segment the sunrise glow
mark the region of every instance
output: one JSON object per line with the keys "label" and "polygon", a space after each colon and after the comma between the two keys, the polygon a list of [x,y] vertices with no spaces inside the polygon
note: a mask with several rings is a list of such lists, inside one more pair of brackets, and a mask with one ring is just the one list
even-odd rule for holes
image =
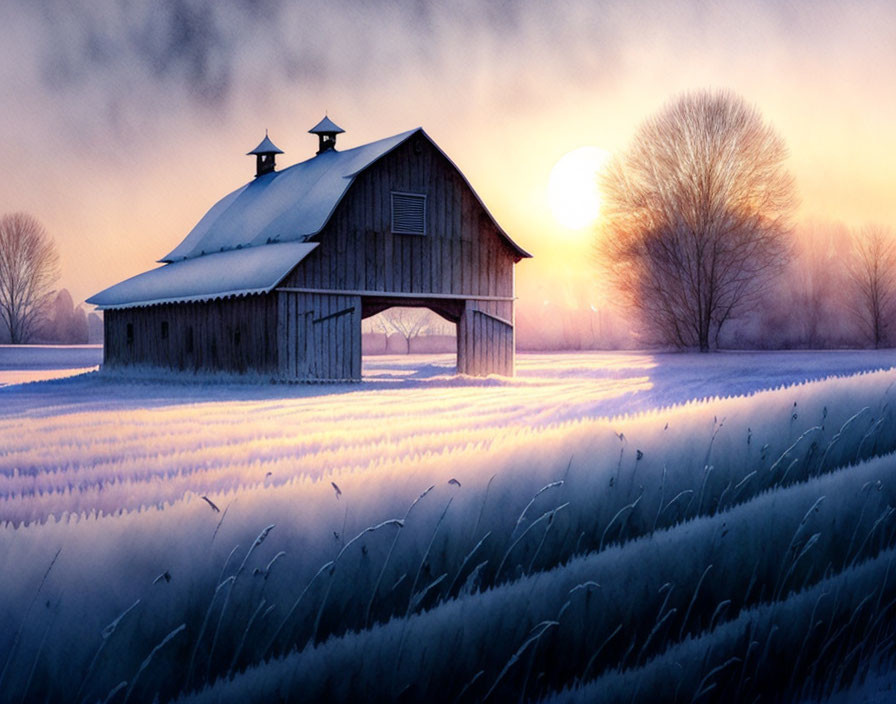
{"label": "sunrise glow", "polygon": [[548,195],[551,211],[558,223],[571,230],[581,230],[594,224],[599,217],[601,205],[601,196],[598,184],[599,174],[610,155],[607,151],[594,146],[584,146],[569,152],[559,159],[551,170],[548,186]]}

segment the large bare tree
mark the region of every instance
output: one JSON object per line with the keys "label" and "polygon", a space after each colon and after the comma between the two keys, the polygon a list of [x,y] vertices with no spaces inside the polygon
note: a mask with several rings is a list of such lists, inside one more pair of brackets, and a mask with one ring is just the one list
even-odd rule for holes
{"label": "large bare tree", "polygon": [[853,248],[847,270],[853,290],[851,307],[869,342],[877,349],[888,343],[888,324],[896,312],[896,241],[891,230],[882,226],[870,225],[863,228],[853,237]]}
{"label": "large bare tree", "polygon": [[601,181],[604,198],[604,227],[597,244],[599,262],[626,303],[638,313],[644,336],[652,341],[706,351],[718,345],[718,335],[727,321],[756,305],[771,279],[783,269],[788,257],[790,223],[796,200],[793,179],[783,165],[789,153],[783,140],[756,110],[731,93],[705,91],[682,95],[640,126],[629,149],[610,163]]}
{"label": "large bare tree", "polygon": [[0,217],[0,318],[7,327],[10,339],[13,344],[29,342],[51,299],[54,283],[58,275],[58,256],[52,240],[38,220],[27,213],[13,213]]}

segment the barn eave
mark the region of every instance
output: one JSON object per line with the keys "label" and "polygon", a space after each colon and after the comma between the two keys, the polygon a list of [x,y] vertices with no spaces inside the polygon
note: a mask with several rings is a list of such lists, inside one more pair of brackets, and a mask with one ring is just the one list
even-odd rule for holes
{"label": "barn eave", "polygon": [[147,308],[170,304],[177,304],[216,301],[243,298],[270,293],[276,286],[275,287],[252,290],[245,290],[193,296],[176,297],[113,305],[97,305],[97,310],[119,310]]}
{"label": "barn eave", "polygon": [[137,275],[95,294],[86,301],[104,310],[131,308],[165,304],[217,300],[225,298],[269,293],[287,276],[292,269],[317,247],[317,243],[287,242],[234,249],[177,261]]}

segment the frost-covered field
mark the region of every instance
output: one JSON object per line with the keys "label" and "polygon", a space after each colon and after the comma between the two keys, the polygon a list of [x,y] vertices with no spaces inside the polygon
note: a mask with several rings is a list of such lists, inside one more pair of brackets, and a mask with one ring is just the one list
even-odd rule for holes
{"label": "frost-covered field", "polygon": [[7,385],[61,378],[96,370],[102,361],[102,345],[0,345],[0,387]]}
{"label": "frost-covered field", "polygon": [[[365,383],[345,386],[256,385],[211,378],[204,385],[95,374],[0,389],[0,700],[148,701],[176,697],[197,701],[541,699],[607,701],[825,697],[867,673],[886,672],[892,656],[896,594],[896,515],[896,371],[878,371],[761,392],[762,388],[892,367],[894,353],[830,352],[694,356],[632,354],[520,355],[517,379],[465,379],[451,375],[452,357],[365,359]],[[735,396],[677,405],[703,396]]]}

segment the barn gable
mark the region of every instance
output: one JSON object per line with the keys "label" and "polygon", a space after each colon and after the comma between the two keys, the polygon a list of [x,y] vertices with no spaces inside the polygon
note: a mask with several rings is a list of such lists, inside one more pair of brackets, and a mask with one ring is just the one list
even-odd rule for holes
{"label": "barn gable", "polygon": [[[512,241],[494,219],[460,170],[422,130],[418,130],[356,175],[352,188],[347,191],[324,228],[306,240],[320,243],[321,247],[300,263],[281,283],[281,287],[307,287],[357,291],[492,296],[512,296],[512,265],[522,258],[531,256]],[[425,201],[425,225],[423,234],[409,234],[393,231],[393,199],[394,195],[418,197]]]}

